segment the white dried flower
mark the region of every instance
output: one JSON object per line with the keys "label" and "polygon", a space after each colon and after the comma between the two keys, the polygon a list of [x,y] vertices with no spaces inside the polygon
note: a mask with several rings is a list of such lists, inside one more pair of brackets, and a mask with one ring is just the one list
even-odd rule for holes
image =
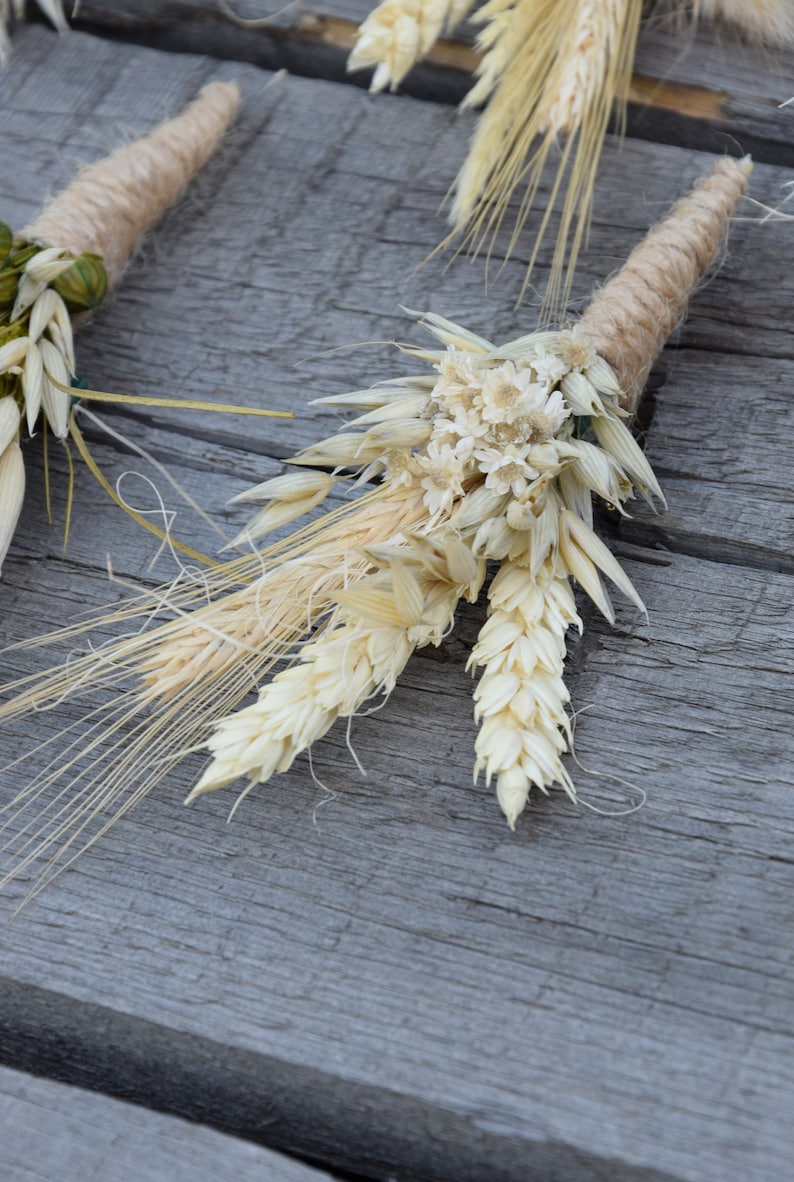
{"label": "white dried flower", "polygon": [[20,413],[15,399],[10,396],[0,397],[0,454],[2,454],[10,443],[18,440],[20,425]]}
{"label": "white dried flower", "polygon": [[428,444],[425,453],[418,456],[417,461],[424,474],[419,483],[425,490],[425,502],[431,515],[450,511],[454,501],[464,492],[462,482],[464,474],[463,466],[454,449],[448,445],[431,440]]}
{"label": "white dried flower", "polygon": [[538,476],[539,472],[528,463],[529,444],[518,447],[513,444],[508,444],[501,449],[491,448],[478,449],[475,453],[480,471],[486,476],[485,486],[497,494],[511,493],[515,497],[519,497],[526,491],[528,484]]}
{"label": "white dried flower", "polygon": [[517,418],[541,409],[544,405],[550,385],[535,380],[535,372],[531,369],[518,370],[512,362],[506,361],[502,365],[484,372],[481,391],[476,403],[484,420],[489,423],[511,423]]}

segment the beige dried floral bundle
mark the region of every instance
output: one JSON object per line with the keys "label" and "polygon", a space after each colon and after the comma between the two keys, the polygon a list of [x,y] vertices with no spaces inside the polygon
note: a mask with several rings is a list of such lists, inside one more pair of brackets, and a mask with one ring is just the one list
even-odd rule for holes
{"label": "beige dried floral bundle", "polygon": [[[239,408],[169,399],[135,398],[89,390],[76,379],[72,321],[97,307],[117,280],[137,244],[214,152],[240,105],[236,84],[212,83],[177,118],[166,121],[149,134],[82,170],[17,237],[0,222],[0,570],[14,532],[24,499],[25,473],[21,443],[23,428],[32,436],[41,421],[47,441],[48,431],[68,449],[70,439],[111,496],[119,500],[92,459],[76,418],[75,399],[124,402],[258,413]],[[143,526],[158,532],[151,522],[127,509]]]}
{"label": "beige dried floral bundle", "polygon": [[[725,158],[654,228],[571,329],[532,333],[499,346],[433,313],[420,317],[436,347],[400,346],[427,370],[320,402],[358,412],[347,428],[294,457],[294,470],[252,489],[240,499],[263,503],[237,541],[247,544],[318,505],[337,483],[380,481],[374,488],[276,543],[209,572],[201,583],[144,596],[102,619],[123,621],[148,614],[164,602],[177,609],[175,618],[11,686],[0,719],[51,708],[67,697],[82,704],[82,720],[16,762],[51,754],[32,784],[4,806],[9,879],[49,852],[51,859],[34,892],[157,784],[190,750],[209,750],[212,759],[188,799],[245,778],[250,788],[287,769],[340,718],[349,718],[390,691],[414,649],[444,641],[460,599],[476,600],[490,559],[500,565],[488,591],[488,614],[468,663],[480,676],[474,695],[478,723],[475,771],[494,781],[500,806],[512,827],[534,788],[546,794],[555,783],[577,798],[562,758],[571,740],[563,668],[567,630],[582,627],[570,583],[575,580],[608,619],[614,618],[604,576],[641,610],[645,610],[628,577],[593,529],[593,496],[621,511],[635,493],[652,503],[663,500],[654,474],[627,426],[651,362],[684,313],[689,295],[713,261],[752,166]],[[61,633],[73,647],[80,626]],[[241,705],[254,685],[260,686],[255,702]]]}
{"label": "beige dried floral bundle", "polygon": [[[534,209],[547,164],[553,169],[549,199],[539,215],[525,279],[526,287],[554,212],[559,206],[559,223],[543,308],[550,318],[558,317],[566,304],[579,251],[587,233],[600,154],[611,117],[622,128],[643,8],[643,0],[487,0],[469,19],[481,27],[476,42],[481,55],[474,85],[462,103],[464,109],[484,106],[455,185],[450,213],[451,232],[445,243],[476,252],[489,243],[504,224],[513,195],[521,197],[507,250],[509,254]],[[374,68],[371,90],[395,89],[414,65],[431,47],[443,29],[450,29],[472,10],[472,0],[384,0],[361,25],[348,69]],[[722,17],[752,39],[774,42],[794,41],[794,4],[789,0],[695,0],[694,5],[674,0],[667,7],[678,8],[688,17]]]}

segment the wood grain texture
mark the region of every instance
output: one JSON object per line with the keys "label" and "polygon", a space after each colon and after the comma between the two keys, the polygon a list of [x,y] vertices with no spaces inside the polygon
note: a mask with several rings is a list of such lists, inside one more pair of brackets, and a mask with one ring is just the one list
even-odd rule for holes
{"label": "wood grain texture", "polygon": [[[792,111],[779,106],[790,98],[794,76],[794,50],[746,44],[739,33],[706,24],[696,30],[658,8],[644,23],[637,51],[637,79],[629,116],[629,133],[634,136],[716,152],[733,151],[736,143],[759,158],[794,165],[791,147]],[[248,61],[269,69],[283,66],[296,73],[368,85],[368,72],[346,75],[345,62],[357,25],[369,14],[376,0],[307,0],[285,7],[276,0],[248,0],[233,6],[214,0],[199,5],[190,0],[144,0],[132,6],[117,0],[84,0],[75,19],[78,27],[105,30],[163,48]],[[418,64],[401,86],[403,94],[457,104],[466,92],[473,63],[470,48],[478,27],[465,21],[451,32],[429,61]]]}
{"label": "wood grain texture", "polygon": [[[468,608],[443,646],[413,662],[386,708],[351,731],[368,776],[357,774],[340,729],[317,746],[313,768],[332,794],[312,782],[307,761],[255,794],[228,827],[229,793],[184,810],[179,803],[202,765],[196,758],[1,933],[0,1054],[6,1062],[194,1119],[373,1178],[566,1182],[717,1182],[784,1177],[791,1158],[792,1035],[791,706],[792,581],[787,527],[793,467],[790,227],[736,224],[723,270],[697,294],[678,352],[668,350],[659,369],[648,451],[666,474],[671,510],[652,525],[640,519],[614,541],[651,613],[648,625],[625,609],[614,632],[591,619],[568,664],[578,719],[576,748],[584,766],[619,775],[648,791],[648,803],[632,816],[605,818],[556,796],[536,804],[511,836],[488,790],[470,784],[474,732],[465,663],[483,608]],[[482,265],[436,260],[413,273],[440,236],[438,205],[465,149],[467,123],[443,108],[298,78],[268,88],[259,70],[31,29],[18,39],[12,66],[1,78],[7,168],[0,178],[3,217],[22,225],[47,189],[128,133],[144,130],[212,77],[241,76],[245,112],[223,151],[152,239],[78,343],[80,370],[102,388],[240,399],[282,407],[394,374],[399,361],[382,348],[328,353],[344,342],[403,338],[412,332],[398,304],[441,311],[500,339],[531,327],[532,308],[513,309],[528,243],[484,296]],[[56,457],[56,526],[44,522],[34,446],[27,450],[32,492],[0,586],[3,636],[16,639],[106,596],[105,553],[125,578],[141,579],[155,546],[121,519],[80,474],[68,559],[59,559],[64,462]],[[249,421],[108,413],[108,421],[146,446],[212,511],[291,450],[335,424],[332,413],[301,410],[297,421],[253,431]],[[613,267],[675,194],[709,164],[699,154],[634,141],[608,146],[589,250],[577,279],[577,300]],[[583,799],[605,810],[619,807],[636,792],[574,768]],[[770,201],[791,175],[783,168],[759,167],[754,192]],[[3,656],[9,675],[42,665],[47,654],[19,649]],[[2,759],[30,749],[29,725],[0,734]],[[101,442],[97,454],[110,473],[146,465]],[[68,707],[36,718],[38,740],[69,720]],[[6,767],[0,785],[7,799],[28,773]],[[23,887],[0,899],[9,916]]]}
{"label": "wood grain texture", "polygon": [[112,1099],[0,1067],[0,1126],[2,1130],[0,1165],[5,1182],[39,1182],[43,1179],[80,1179],[85,1182],[128,1182],[132,1179],[144,1179],[148,1182],[214,1182],[225,1177],[241,1182],[330,1182],[330,1176],[250,1143]]}

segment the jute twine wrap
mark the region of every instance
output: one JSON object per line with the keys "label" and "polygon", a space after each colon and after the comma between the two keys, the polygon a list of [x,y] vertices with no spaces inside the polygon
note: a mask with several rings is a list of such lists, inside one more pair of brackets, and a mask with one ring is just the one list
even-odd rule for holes
{"label": "jute twine wrap", "polygon": [[667,216],[650,231],[621,268],[595,296],[578,324],[592,340],[600,354],[613,366],[624,394],[623,406],[632,413],[636,410],[649,370],[668,337],[684,318],[688,299],[717,257],[729,220],[745,190],[753,164],[748,156],[741,160],[724,157],[718,160],[710,176],[702,178],[691,192],[677,201]]}
{"label": "jute twine wrap", "polygon": [[159,219],[189,181],[211,157],[239,107],[239,89],[236,83],[209,83],[180,115],[159,125],[154,131],[80,171],[67,188],[51,200],[36,220],[22,231],[22,238],[42,245],[59,247],[77,255],[88,251],[101,255],[112,287],[141,238]]}

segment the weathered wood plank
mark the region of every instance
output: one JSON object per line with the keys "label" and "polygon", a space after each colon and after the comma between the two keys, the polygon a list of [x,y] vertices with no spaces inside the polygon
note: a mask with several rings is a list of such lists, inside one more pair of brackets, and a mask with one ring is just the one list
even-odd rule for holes
{"label": "weathered wood plank", "polygon": [[[792,1028],[790,835],[794,818],[786,679],[792,579],[785,575],[640,550],[629,569],[652,614],[648,627],[624,612],[617,632],[595,627],[571,653],[570,680],[576,706],[599,703],[578,722],[581,760],[640,783],[650,794],[640,813],[608,821],[556,799],[536,804],[517,835],[507,833],[488,790],[469,786],[473,734],[465,660],[482,609],[470,609],[441,649],[415,661],[387,708],[352,731],[369,777],[359,780],[340,732],[317,748],[314,770],[338,794],[331,800],[311,781],[306,762],[250,800],[233,827],[224,825],[229,796],[184,811],[177,805],[201,763],[196,760],[62,878],[3,935],[3,1057],[374,1175],[418,1178],[723,1180],[727,1171],[752,1182],[785,1175],[791,1155]],[[405,280],[439,235],[435,208],[464,146],[461,124],[440,108],[297,79],[263,93],[260,73],[73,37],[60,43],[37,29],[21,37],[5,86],[10,168],[0,180],[5,215],[21,223],[44,186],[113,143],[121,122],[143,128],[211,76],[241,72],[248,102],[240,127],[179,214],[168,221],[80,342],[80,368],[106,388],[189,392],[282,404],[394,373],[383,353],[310,356],[346,341],[406,335],[397,302],[438,309],[500,337],[525,328],[530,313],[509,308],[523,272],[519,256],[485,299],[480,267],[431,265]],[[774,228],[737,226],[725,270],[698,295],[669,384],[660,394],[650,444],[675,473],[683,504],[707,469],[742,510],[732,541],[778,558],[784,541],[769,514],[776,470],[790,484],[792,425],[780,409],[792,358],[791,277]],[[103,597],[101,564],[111,548],[130,577],[152,549],[107,506],[81,480],[68,566],[31,500],[0,589],[8,633],[29,636],[33,617]],[[617,262],[656,213],[706,162],[694,154],[632,142],[607,157],[611,184],[600,201],[579,293]],[[163,414],[151,436],[146,416],[131,425],[161,458],[176,450],[175,473],[213,508],[252,475],[250,423],[191,425]],[[333,416],[305,416],[261,442],[263,465],[332,423]],[[693,395],[721,392],[720,351],[737,367],[726,396],[742,428]],[[777,436],[746,416],[744,362],[759,375],[752,406],[772,416]],[[585,800],[610,807],[596,777],[575,773]],[[3,732],[4,753],[30,748],[28,726]],[[681,371],[690,432],[671,426]],[[760,194],[778,191],[786,172],[759,168]],[[773,449],[760,492],[749,478],[765,448]],[[36,718],[39,740],[70,716]],[[5,770],[3,795],[23,782],[22,769]],[[12,653],[29,667],[43,654]]]}
{"label": "weathered wood plank", "polygon": [[154,1182],[214,1182],[221,1178],[233,1178],[238,1182],[330,1182],[330,1176],[258,1146],[220,1134],[215,1131],[68,1086],[0,1067],[0,1126],[3,1130],[0,1157],[5,1182],[27,1182],[56,1178],[61,1182],[128,1182],[132,1177]]}
{"label": "weathered wood plank", "polygon": [[[744,150],[770,162],[794,164],[791,143],[792,113],[779,105],[790,98],[794,76],[794,52],[780,48],[764,49],[743,43],[740,36],[706,24],[694,32],[683,23],[657,15],[645,22],[637,53],[637,77],[629,119],[629,134],[713,152],[733,151],[738,141]],[[251,62],[268,69],[287,68],[293,72],[367,86],[367,72],[347,76],[344,63],[359,24],[372,8],[371,0],[318,0],[286,9],[274,0],[252,0],[233,9],[217,0],[197,7],[191,0],[147,0],[132,7],[117,0],[89,0],[81,5],[75,21],[80,28],[105,30],[171,51],[202,53]],[[468,88],[468,76],[475,63],[470,46],[476,31],[475,25],[465,21],[402,83],[402,92],[433,101],[459,102]]]}
{"label": "weathered wood plank", "polygon": [[[228,798],[182,813],[176,803],[192,772],[117,828],[15,923],[4,939],[4,970],[18,982],[41,983],[74,1000],[57,1018],[58,1036],[31,1022],[40,1061],[111,1091],[129,1087],[127,1063],[143,1020],[214,1044],[180,1042],[169,1100],[176,1110],[216,1122],[252,1119],[236,1105],[242,1083],[279,1117],[262,1133],[275,1147],[300,1143],[306,1153],[380,1175],[379,1161],[418,1177],[479,1179],[494,1161],[494,1178],[538,1176],[721,1179],[726,1166],[758,1182],[783,1171],[790,1154],[791,978],[786,933],[791,922],[791,702],[780,694],[792,635],[790,578],[675,557],[668,565],[629,563],[630,574],[653,611],[649,628],[625,615],[621,633],[595,629],[572,658],[574,703],[598,706],[579,721],[578,750],[584,765],[620,774],[649,790],[647,806],[629,818],[604,820],[556,800],[535,806],[516,837],[506,832],[487,791],[467,786],[472,737],[462,666],[476,612],[433,658],[415,662],[386,710],[353,730],[368,779],[353,776],[343,734],[335,733],[315,751],[315,770],[339,795],[315,813],[325,795],[309,781],[305,763],[251,800],[235,826],[224,828]],[[83,1002],[110,1010],[117,1067],[106,1055],[98,1068],[86,1039],[98,1016],[81,1016]],[[188,1086],[208,1057],[214,1068],[211,1093],[192,1103]],[[430,1139],[418,1139],[403,1105],[409,1098],[427,1108]],[[21,1021],[19,989],[8,986],[3,1046]],[[365,1137],[356,1108],[365,1094],[379,1111],[377,1126]],[[585,800],[615,808],[589,775],[576,773]],[[338,1078],[330,1106],[323,1100],[330,1078]]]}
{"label": "weathered wood plank", "polygon": [[[110,412],[110,421],[166,459],[191,436],[195,473],[184,478],[195,493],[216,444],[229,449],[216,462],[232,477],[239,457],[239,479],[210,494],[212,511],[258,476],[256,452],[283,457],[339,423],[338,415],[304,408],[305,400],[400,372],[406,363],[384,347],[337,352],[339,345],[417,336],[398,304],[441,311],[502,340],[533,325],[532,303],[511,309],[523,277],[529,235],[484,296],[482,263],[441,257],[419,267],[444,231],[437,209],[463,152],[470,122],[436,107],[386,95],[374,101],[349,88],[291,80],[262,92],[259,73],[242,68],[247,93],[242,119],[223,151],[130,270],[119,293],[79,337],[79,367],[93,385],[144,393],[188,394],[296,409],[295,423],[205,418],[158,412],[158,421],[178,436],[150,436],[148,413],[138,431],[131,416]],[[699,292],[680,338],[688,362],[669,349],[661,365],[673,374],[658,396],[657,461],[674,479],[694,477],[658,526],[667,535],[723,537],[769,551],[771,562],[784,561],[791,548],[778,511],[781,467],[788,472],[792,445],[786,409],[794,340],[789,311],[794,297],[789,224],[739,224],[733,230],[726,262],[717,278]],[[184,99],[217,69],[202,59],[178,58],[182,69],[164,72],[160,56],[74,37],[57,42],[41,30],[32,30],[0,84],[14,100],[7,112],[6,150],[10,167],[0,182],[4,217],[18,225],[32,215],[43,189],[64,183],[74,165],[113,145],[122,128],[143,128]],[[621,147],[608,143],[590,242],[576,284],[576,302],[618,265],[661,209],[709,163],[708,157],[631,141]],[[710,501],[712,517],[704,517],[703,436],[711,454],[726,457],[718,475],[724,496]],[[788,172],[759,166],[752,191],[769,203],[780,199]],[[39,78],[45,58],[54,64],[62,88],[42,97]],[[89,45],[93,77],[76,92],[68,78],[83,70]],[[37,111],[38,134],[32,134],[29,111]],[[274,469],[263,459],[260,480]]]}
{"label": "weathered wood plank", "polygon": [[632,521],[623,523],[622,536],[741,565],[760,565],[793,572],[794,504],[788,482],[794,366],[790,361],[684,350],[670,357],[670,367],[664,387],[657,398],[646,450],[668,498],[668,510],[657,517],[638,504]]}
{"label": "weathered wood plank", "polygon": [[[645,21],[638,45],[637,68],[642,74],[666,80],[783,101],[789,96],[792,80],[790,51],[747,44],[724,27],[704,23],[694,32],[684,24],[659,14]],[[307,0],[289,9],[275,0],[238,0],[233,6],[213,0],[198,4],[191,0],[139,0],[133,7],[120,0],[82,0],[76,16],[77,23],[105,24],[124,30],[150,31],[172,23],[192,21],[211,27],[226,23],[243,27],[249,22],[266,22],[274,27],[298,27],[302,16],[325,15],[358,24],[374,9],[376,0]],[[463,21],[454,31],[454,39],[472,41],[477,29],[471,21]]]}

